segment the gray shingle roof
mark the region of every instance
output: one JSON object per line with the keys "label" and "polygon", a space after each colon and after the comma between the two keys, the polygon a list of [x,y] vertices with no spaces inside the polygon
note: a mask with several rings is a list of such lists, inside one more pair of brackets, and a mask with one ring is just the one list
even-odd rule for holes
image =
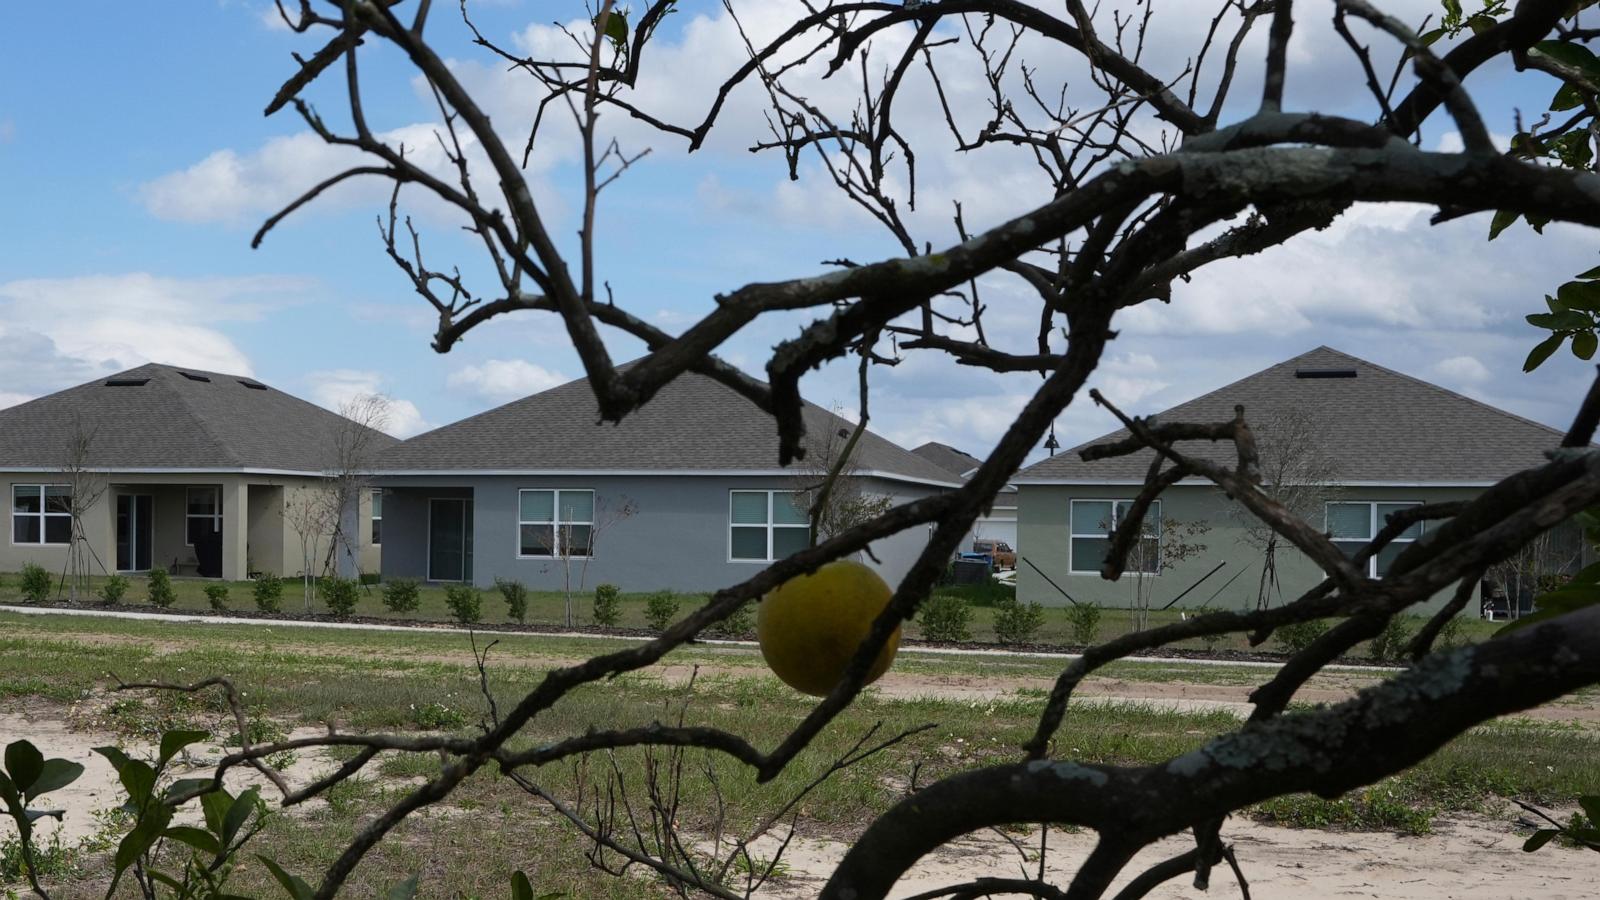
{"label": "gray shingle roof", "polygon": [[981,461],[973,456],[946,444],[930,441],[912,449],[912,453],[955,475],[963,476],[980,465]]}
{"label": "gray shingle roof", "polygon": [[[1160,413],[1157,419],[1172,422],[1217,422],[1232,418],[1234,404],[1244,404],[1246,418],[1258,432],[1279,410],[1292,409],[1308,412],[1326,428],[1327,440],[1322,450],[1341,483],[1476,483],[1493,481],[1545,461],[1543,452],[1559,445],[1562,433],[1437,386],[1323,346]],[[1127,436],[1122,429],[1030,466],[1018,474],[1016,482],[1142,482],[1152,457],[1152,451],[1088,463],[1079,459],[1078,449]],[[1231,444],[1184,443],[1184,451],[1219,462],[1232,463],[1236,458]],[[1297,378],[1297,370],[1354,370],[1355,378]]]}
{"label": "gray shingle roof", "polygon": [[[379,469],[385,472],[428,471],[620,471],[648,473],[739,471],[777,471],[777,432],[773,419],[745,398],[709,377],[687,372],[672,381],[651,400],[616,424],[601,423],[597,405],[587,379],[573,381],[406,440],[380,454]],[[857,446],[857,468],[894,477],[946,484],[959,482],[948,472],[868,430]],[[808,441],[840,429],[853,429],[853,424],[812,403],[804,404]]]}
{"label": "gray shingle roof", "polygon": [[[336,437],[349,421],[332,412],[244,377],[154,364],[147,364],[0,411],[0,467],[57,469],[62,466],[79,422],[95,432],[87,465],[98,469],[266,469],[319,472],[331,467]],[[374,434],[374,446],[383,447],[396,441],[387,435]]]}

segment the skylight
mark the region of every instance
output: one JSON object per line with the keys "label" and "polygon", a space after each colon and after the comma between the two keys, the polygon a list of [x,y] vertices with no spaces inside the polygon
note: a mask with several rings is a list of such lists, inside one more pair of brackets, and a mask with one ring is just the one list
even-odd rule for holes
{"label": "skylight", "polygon": [[207,376],[180,370],[179,374],[185,378],[192,381],[209,383],[212,380]]}
{"label": "skylight", "polygon": [[267,386],[258,382],[242,379],[238,379],[238,383],[247,388],[251,389],[264,391],[268,390]]}
{"label": "skylight", "polygon": [[123,387],[142,386],[148,383],[149,378],[112,378],[104,382],[105,386],[114,387]]}

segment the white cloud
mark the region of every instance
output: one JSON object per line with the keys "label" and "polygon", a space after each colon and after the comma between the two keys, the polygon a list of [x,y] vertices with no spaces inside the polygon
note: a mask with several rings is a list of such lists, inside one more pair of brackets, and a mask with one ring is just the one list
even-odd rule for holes
{"label": "white cloud", "polygon": [[384,390],[384,378],[380,373],[366,370],[337,369],[310,372],[304,378],[312,401],[337,413],[351,401],[372,395],[382,396],[387,402],[387,419],[381,430],[396,437],[405,438],[437,427],[426,420],[413,402],[393,397]]}
{"label": "white cloud", "polygon": [[490,359],[478,365],[467,365],[451,373],[446,380],[450,388],[470,393],[489,400],[510,400],[541,392],[562,384],[569,380],[560,373],[523,360]]}
{"label": "white cloud", "polygon": [[1460,355],[1444,359],[1433,365],[1433,371],[1446,382],[1453,383],[1478,384],[1489,380],[1493,376],[1488,368],[1474,356]]}
{"label": "white cloud", "polygon": [[76,380],[154,362],[246,375],[254,374],[250,359],[224,331],[223,326],[259,320],[266,310],[295,302],[309,283],[304,279],[275,276],[251,276],[187,279],[165,277],[144,273],[44,279],[26,279],[0,283],[0,329],[39,336],[47,350],[49,369],[63,377],[47,387],[53,391]]}
{"label": "white cloud", "polygon": [[0,409],[2,409],[21,404],[35,398],[31,395],[4,391],[0,391]]}

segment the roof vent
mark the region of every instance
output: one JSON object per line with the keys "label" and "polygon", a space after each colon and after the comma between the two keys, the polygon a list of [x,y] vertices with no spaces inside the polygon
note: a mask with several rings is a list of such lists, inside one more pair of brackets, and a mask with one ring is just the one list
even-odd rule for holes
{"label": "roof vent", "polygon": [[107,380],[104,384],[109,387],[125,387],[142,386],[148,383],[149,378],[112,378]]}
{"label": "roof vent", "polygon": [[202,375],[185,371],[181,371],[178,373],[185,378],[192,381],[208,383],[212,380],[209,377]]}
{"label": "roof vent", "polygon": [[1296,368],[1295,377],[1303,379],[1332,379],[1357,378],[1357,371],[1353,369],[1318,369]]}
{"label": "roof vent", "polygon": [[268,390],[267,386],[258,382],[242,379],[238,379],[238,383],[247,388],[251,389],[264,391]]}

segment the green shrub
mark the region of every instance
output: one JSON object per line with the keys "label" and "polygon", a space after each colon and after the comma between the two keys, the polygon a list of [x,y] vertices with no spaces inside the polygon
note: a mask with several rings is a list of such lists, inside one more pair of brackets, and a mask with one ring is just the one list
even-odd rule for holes
{"label": "green shrub", "polygon": [[253,588],[253,597],[255,604],[260,611],[267,613],[278,613],[281,609],[281,600],[283,589],[283,581],[279,576],[272,574],[260,574],[255,577]]}
{"label": "green shrub", "polygon": [[401,578],[383,583],[382,591],[382,602],[386,608],[395,613],[406,613],[415,611],[419,607],[420,595],[420,584],[416,579]]}
{"label": "green shrub", "polygon": [[321,579],[318,585],[318,591],[330,612],[337,617],[346,618],[353,614],[359,599],[359,585],[355,580],[335,576]]}
{"label": "green shrub", "polygon": [[212,609],[219,612],[227,610],[227,602],[229,594],[229,586],[224,583],[208,583],[202,588]]}
{"label": "green shrub", "polygon": [[987,580],[979,583],[969,584],[949,584],[938,587],[934,593],[961,597],[976,607],[994,607],[1016,600],[1016,586],[1012,584],[991,580]]}
{"label": "green shrub", "polygon": [[378,585],[381,581],[381,577],[379,573],[361,573],[358,578],[360,585],[365,586]]}
{"label": "green shrub", "polygon": [[24,600],[35,603],[44,602],[49,596],[52,580],[50,573],[40,565],[33,563],[28,563],[23,566],[20,572],[19,590]]}
{"label": "green shrub", "polygon": [[[494,584],[505,600],[510,617],[520,623],[525,622],[528,610],[528,590],[521,582],[513,579],[504,580],[497,578]],[[472,621],[478,621],[475,617]]]}
{"label": "green shrub", "polygon": [[724,638],[745,638],[754,634],[754,602],[746,602],[738,607],[724,619],[709,626],[705,630],[707,634]]}
{"label": "green shrub", "polygon": [[1412,634],[1411,623],[1403,616],[1397,615],[1390,618],[1380,633],[1369,642],[1368,653],[1372,659],[1380,661],[1391,661],[1399,659],[1403,654]]}
{"label": "green shrub", "polygon": [[446,588],[446,602],[458,622],[464,625],[476,623],[481,619],[481,594],[474,586],[463,584],[456,584]]}
{"label": "green shrub", "polygon": [[176,601],[176,597],[169,574],[163,569],[158,568],[150,570],[148,578],[149,603],[161,608],[171,607]]}
{"label": "green shrub", "polygon": [[1016,645],[1028,643],[1035,635],[1044,623],[1044,609],[1038,602],[1021,603],[1014,600],[997,604],[994,622],[994,628],[997,639],[1001,644]]}
{"label": "green shrub", "polygon": [[971,603],[960,594],[939,592],[931,595],[921,605],[918,620],[923,638],[930,641],[955,642],[970,640],[971,636],[969,628],[973,613]]}
{"label": "green shrub", "polygon": [[465,727],[469,720],[467,713],[436,702],[431,702],[418,706],[413,706],[413,721],[419,728],[436,731],[452,731]]}
{"label": "green shrub", "polygon": [[1324,620],[1312,620],[1303,622],[1291,623],[1277,628],[1274,635],[1277,642],[1288,652],[1292,654],[1300,652],[1308,647],[1329,630],[1328,623]]}
{"label": "green shrub", "polygon": [[1094,643],[1097,637],[1102,614],[1100,607],[1091,603],[1081,603],[1067,607],[1066,614],[1073,643],[1086,646]]}
{"label": "green shrub", "polygon": [[102,600],[107,603],[120,603],[126,594],[129,586],[128,578],[115,574],[108,577],[101,587],[99,593]]}
{"label": "green shrub", "polygon": [[676,595],[670,589],[651,593],[646,600],[645,618],[650,628],[656,631],[664,631],[677,618],[680,607],[680,603]]}
{"label": "green shrub", "polygon": [[1445,622],[1437,634],[1433,645],[1435,649],[1444,650],[1453,649],[1462,645],[1465,639],[1463,632],[1464,626],[1462,618],[1458,616],[1453,616]]}
{"label": "green shrub", "polygon": [[612,584],[601,584],[596,587],[594,598],[593,618],[597,624],[607,626],[617,626],[621,619],[621,595],[620,588]]}

